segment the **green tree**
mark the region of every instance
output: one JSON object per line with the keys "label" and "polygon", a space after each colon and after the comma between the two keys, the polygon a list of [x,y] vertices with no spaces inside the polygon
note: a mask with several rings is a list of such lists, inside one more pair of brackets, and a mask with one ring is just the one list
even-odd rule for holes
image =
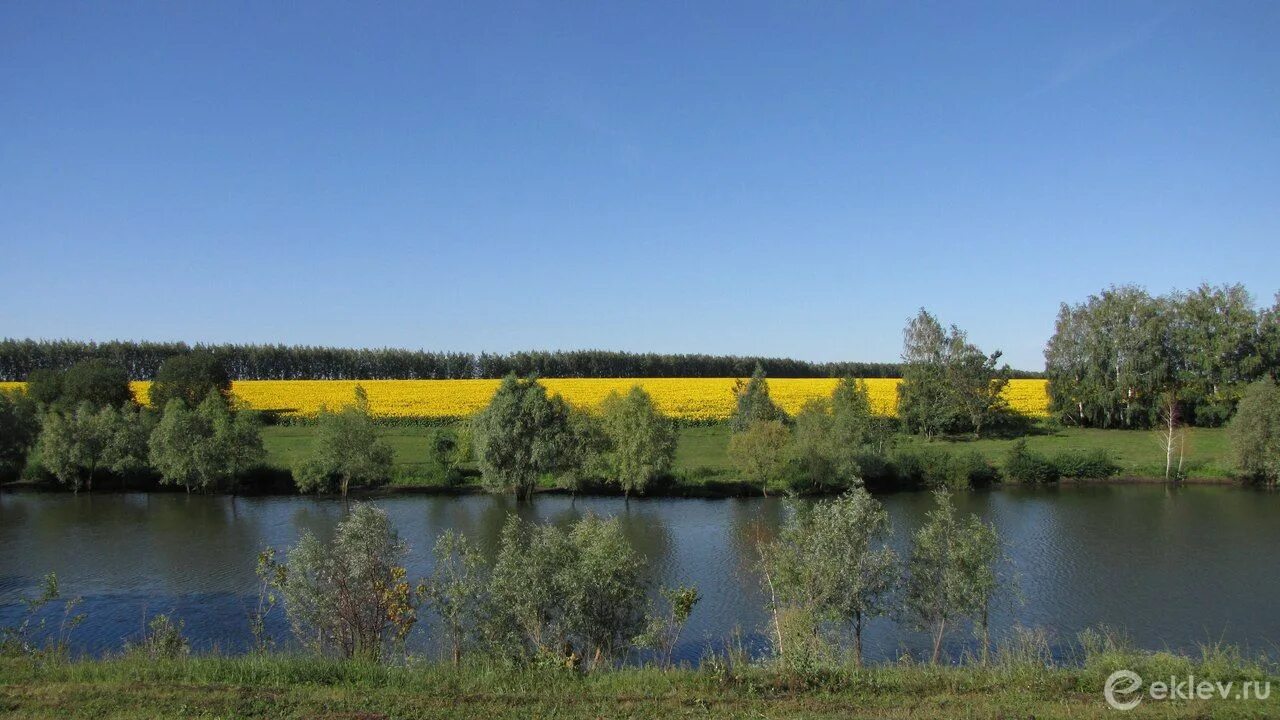
{"label": "green tree", "polygon": [[1240,402],[1235,416],[1227,428],[1234,464],[1245,476],[1269,485],[1276,485],[1280,480],[1280,387],[1269,380],[1260,380],[1247,388]]}
{"label": "green tree", "polygon": [[905,608],[908,620],[921,631],[929,632],[933,642],[931,660],[935,665],[939,660],[944,638],[953,625],[971,609],[972,597],[967,578],[961,524],[958,520],[949,493],[940,490],[935,493],[937,507],[926,515],[925,523],[915,533],[907,566],[905,593]]}
{"label": "green tree", "polygon": [[502,382],[488,406],[472,419],[473,441],[484,486],[494,491],[515,491],[519,497],[527,499],[531,496],[541,475],[565,469],[571,457],[573,434],[570,427],[570,408],[560,396],[548,397],[545,387],[534,377],[523,380],[509,374]]}
{"label": "green tree", "polygon": [[29,396],[46,408],[64,410],[74,410],[83,403],[89,403],[95,409],[109,406],[120,407],[134,401],[127,374],[124,368],[101,359],[90,359],[76,363],[65,371],[43,370],[33,371],[27,378],[27,389]]}
{"label": "green tree", "polygon": [[1168,391],[1172,372],[1169,356],[1169,305],[1152,297],[1143,289],[1133,286],[1114,286],[1074,307],[1063,303],[1045,353],[1051,407],[1065,423],[1107,428],[1116,427],[1132,428],[1149,427],[1157,420],[1161,394]]}
{"label": "green tree", "polygon": [[660,593],[666,605],[665,612],[651,612],[645,632],[637,638],[637,643],[643,647],[649,647],[655,650],[662,667],[670,667],[679,638],[693,611],[701,600],[701,595],[697,588],[692,586],[663,587]]}
{"label": "green tree", "polygon": [[39,440],[40,457],[44,465],[59,481],[78,491],[82,486],[91,491],[95,474],[101,470],[123,475],[146,468],[147,442],[150,428],[145,417],[136,409],[107,406],[96,410],[89,402],[83,402],[73,411],[52,411],[45,415]]}
{"label": "green tree", "polygon": [[930,438],[949,432],[970,431],[976,435],[1007,408],[1001,396],[1010,372],[1007,366],[997,366],[1001,352],[987,355],[968,341],[966,333],[954,326],[947,331],[933,315],[922,308],[904,329],[904,341],[902,382],[898,385],[900,418],[909,430]]}
{"label": "green tree", "polygon": [[831,408],[836,443],[844,447],[864,449],[876,453],[885,453],[892,442],[894,430],[891,418],[874,412],[866,382],[845,376],[838,384],[832,395]]}
{"label": "green tree", "polygon": [[627,497],[633,492],[642,494],[651,480],[669,471],[673,463],[676,446],[676,434],[674,424],[659,413],[650,396],[641,386],[635,385],[624,395],[612,391],[602,404],[599,424],[607,441],[607,448],[602,455],[603,463],[607,478],[619,484]]}
{"label": "green tree", "polygon": [[730,420],[730,425],[735,432],[740,432],[756,422],[787,421],[787,415],[775,404],[770,396],[766,375],[761,365],[757,364],[748,382],[735,381],[734,392],[736,401],[735,410]]}
{"label": "green tree", "polygon": [[448,529],[437,538],[433,551],[435,562],[432,575],[425,584],[425,601],[440,616],[453,663],[457,665],[461,660],[464,649],[474,641],[479,630],[488,601],[484,559],[479,548],[462,534]]}
{"label": "green tree", "polygon": [[392,644],[402,643],[416,623],[420,592],[407,582],[403,562],[408,550],[383,510],[358,502],[346,519],[339,523],[333,542],[326,545],[308,530],[288,553],[284,564],[277,563],[269,549],[258,569],[270,587],[282,597],[287,614],[298,639],[319,654],[380,661]]}
{"label": "green tree", "polygon": [[788,458],[786,453],[790,438],[790,430],[779,420],[762,420],[751,423],[744,430],[734,433],[730,438],[727,449],[728,459],[744,481],[760,485],[766,497],[770,485],[779,485],[785,478]]}
{"label": "green tree", "polygon": [[60,402],[63,394],[63,373],[53,369],[41,368],[31,371],[26,378],[26,395],[43,408],[52,408]]}
{"label": "green tree", "polygon": [[980,437],[982,430],[1008,411],[1008,404],[1001,395],[1009,380],[1010,368],[1006,365],[998,365],[1002,353],[998,351],[988,355],[967,341],[964,333],[953,326],[949,339],[949,350],[947,358],[947,377],[951,396],[959,426],[973,432],[975,438]]}
{"label": "green tree", "polygon": [[323,407],[318,416],[315,442],[311,453],[293,471],[295,483],[300,492],[339,492],[344,498],[352,486],[376,486],[390,479],[394,455],[392,448],[378,434],[364,389],[357,384],[353,401],[334,413]]}
{"label": "green tree", "polygon": [[[887,612],[891,593],[896,581],[898,567],[896,555],[886,544],[889,533],[889,518],[883,507],[862,488],[856,487],[832,501],[816,503],[809,512],[795,511],[783,527],[778,538],[762,552],[776,613],[785,608],[794,608],[817,621],[816,631],[827,625],[850,630],[853,636],[855,661],[860,667],[863,657],[863,632],[866,622]],[[785,638],[778,637],[779,651],[785,650]]]}
{"label": "green tree", "polygon": [[1262,371],[1257,343],[1259,316],[1254,307],[1254,300],[1242,284],[1215,286],[1204,284],[1193,291],[1173,294],[1167,301],[1170,318],[1170,335],[1166,351],[1171,369],[1172,382],[1191,422],[1203,426],[1221,425],[1229,419],[1241,397],[1246,385]]}
{"label": "green tree", "polygon": [[961,524],[958,553],[959,571],[963,580],[966,614],[973,620],[977,637],[981,644],[980,658],[984,665],[988,663],[990,646],[990,608],[1001,586],[1001,579],[998,572],[998,567],[1002,557],[1000,536],[994,526],[982,521],[975,515],[971,515]]}
{"label": "green tree", "polygon": [[27,456],[39,433],[39,422],[35,403],[24,393],[16,391],[13,392],[0,392],[0,480],[16,477],[23,469]]}
{"label": "green tree", "polygon": [[262,464],[266,456],[256,415],[247,411],[233,413],[224,397],[212,390],[197,409],[190,409],[182,400],[171,399],[150,437],[150,458],[152,466],[160,473],[162,484],[183,485],[189,493],[193,490],[207,491],[229,486],[245,471]]}
{"label": "green tree", "polygon": [[230,394],[230,378],[221,361],[211,354],[203,352],[193,352],[187,354],[175,355],[165,360],[159,369],[149,391],[150,404],[156,408],[167,408],[171,400],[178,399],[193,409],[204,400],[212,390],[226,397]]}
{"label": "green tree", "polygon": [[1274,382],[1280,382],[1280,293],[1277,293],[1272,307],[1259,313],[1258,333],[1256,344],[1258,352],[1258,377],[1268,377]]}
{"label": "green tree", "polygon": [[858,446],[844,443],[836,431],[836,420],[831,410],[831,403],[823,399],[814,399],[807,402],[795,418],[787,453],[790,464],[787,474],[788,489],[792,492],[808,492],[847,487],[859,481]]}
{"label": "green tree", "polygon": [[642,559],[627,541],[617,520],[604,520],[590,514],[564,530],[551,525],[528,525],[513,515],[503,531],[490,587],[492,603],[487,622],[487,635],[496,647],[522,658],[544,658],[574,666],[584,662],[589,669],[607,666],[629,649],[645,627],[644,600],[647,591]]}

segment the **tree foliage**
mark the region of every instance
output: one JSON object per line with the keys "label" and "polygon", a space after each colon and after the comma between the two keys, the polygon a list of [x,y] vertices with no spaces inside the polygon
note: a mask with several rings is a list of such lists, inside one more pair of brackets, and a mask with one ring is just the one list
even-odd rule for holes
{"label": "tree foliage", "polygon": [[446,637],[452,662],[456,665],[461,661],[465,649],[479,641],[480,631],[488,604],[488,581],[484,559],[479,547],[462,534],[448,529],[437,537],[433,552],[435,562],[432,574],[424,586],[426,603],[441,617],[441,627]]}
{"label": "tree foliage", "polygon": [[[792,609],[817,622],[816,631],[845,630],[852,632],[856,664],[862,663],[862,637],[866,622],[889,611],[891,593],[896,583],[898,568],[896,555],[886,544],[889,532],[889,518],[883,507],[862,488],[854,488],[834,500],[817,503],[808,512],[797,509],[783,527],[778,538],[762,552],[765,575],[776,614]],[[788,644],[786,637],[777,637],[778,651],[785,656]]]}
{"label": "tree foliage", "polygon": [[21,472],[25,464],[28,453],[38,437],[40,427],[35,402],[22,392],[0,392],[0,480],[11,479]]}
{"label": "tree foliage", "polygon": [[511,375],[504,379],[487,407],[474,417],[471,424],[475,450],[484,485],[494,491],[515,491],[519,497],[529,498],[541,475],[562,470],[571,465],[574,435],[570,426],[570,408],[560,396],[549,397],[544,386],[533,377],[523,380]]}
{"label": "tree foliage", "polygon": [[113,341],[101,343],[61,340],[0,339],[0,381],[23,381],[39,369],[63,370],[84,359],[101,359],[125,368],[132,380],[152,380],[167,358],[200,352],[217,358],[233,380],[303,380],[446,379],[501,378],[509,374],[546,377],[743,377],[759,365],[776,378],[829,377],[853,376],[871,378],[899,377],[900,369],[896,363],[837,362],[814,363],[785,358],[617,352],[598,350],[556,351],[522,351],[505,354],[445,352],[383,348],[370,349],[250,344],[201,344]]}
{"label": "tree foliage", "polygon": [[1280,387],[1268,379],[1255,382],[1247,388],[1236,413],[1228,428],[1228,432],[1233,460],[1237,468],[1246,476],[1256,481],[1275,486],[1280,480]]}
{"label": "tree foliage", "polygon": [[769,487],[784,485],[787,468],[786,450],[790,440],[790,430],[779,420],[762,420],[751,423],[743,430],[731,435],[726,452],[730,463],[746,482],[758,484],[767,492]]}
{"label": "tree foliage", "polygon": [[37,371],[28,378],[27,394],[44,408],[60,410],[73,410],[85,402],[95,408],[124,406],[134,401],[127,374],[124,368],[103,359],[87,359],[76,363],[64,371],[50,370]]}
{"label": "tree foliage", "polygon": [[931,662],[938,663],[946,635],[961,620],[967,617],[973,620],[985,643],[990,602],[999,588],[996,565],[999,555],[1000,539],[994,528],[972,515],[963,520],[958,518],[949,493],[942,490],[935,492],[937,507],[926,515],[926,520],[914,535],[907,567],[905,594],[906,618],[922,631],[929,632],[933,640]]}
{"label": "tree foliage", "polygon": [[1001,393],[1011,375],[1007,366],[998,366],[1000,351],[987,355],[968,341],[966,333],[954,325],[948,330],[931,314],[922,308],[904,329],[903,374],[899,389],[898,415],[907,429],[930,438],[947,433],[972,432],[977,436],[1007,409]]}
{"label": "tree foliage", "polygon": [[642,494],[651,480],[668,472],[674,460],[676,445],[676,430],[673,422],[659,413],[650,395],[639,385],[632,387],[624,396],[614,391],[603,401],[599,419],[600,427],[607,445],[600,456],[606,478],[619,484],[626,496],[632,493]]}
{"label": "tree foliage", "polygon": [[766,376],[762,366],[757,365],[751,376],[745,383],[740,380],[735,382],[734,393],[736,401],[735,410],[730,419],[730,425],[735,432],[741,432],[754,423],[759,422],[784,421],[788,419],[785,412],[775,404],[770,396]]}
{"label": "tree foliage", "polygon": [[624,536],[617,520],[604,520],[590,514],[564,530],[553,525],[530,525],[513,516],[504,528],[492,576],[490,617],[487,630],[490,642],[518,658],[544,660],[572,666],[583,664],[590,668],[609,666],[629,648],[645,626],[644,601],[647,589],[642,560]]}
{"label": "tree foliage", "polygon": [[149,456],[152,467],[160,474],[162,483],[184,486],[189,493],[193,490],[206,491],[229,488],[246,471],[262,464],[267,459],[261,435],[261,424],[257,414],[246,410],[233,411],[224,397],[216,391],[211,391],[198,408],[192,409],[176,398],[170,400],[161,419],[150,435]]}
{"label": "tree foliage", "polygon": [[317,429],[312,452],[294,470],[294,481],[300,492],[339,493],[345,497],[352,486],[375,486],[390,480],[394,456],[392,448],[378,434],[364,389],[357,385],[352,402],[335,412],[323,407],[317,418]]}
{"label": "tree foliage", "polygon": [[91,491],[95,475],[101,470],[123,475],[146,468],[147,444],[150,427],[146,416],[135,408],[108,406],[96,409],[89,402],[83,402],[73,411],[49,411],[43,418],[39,442],[40,457],[46,469],[62,483],[78,491],[82,487]]}
{"label": "tree foliage", "polygon": [[420,592],[407,581],[403,561],[409,549],[391,524],[385,512],[369,504],[357,503],[346,519],[341,522],[331,543],[326,544],[308,531],[287,554],[286,563],[275,562],[273,551],[267,551],[258,569],[272,590],[280,594],[297,639],[319,654],[379,661],[393,644],[402,643],[416,623]]}
{"label": "tree foliage", "polygon": [[230,378],[220,359],[210,353],[192,353],[170,357],[162,363],[150,388],[150,402],[153,407],[167,408],[171,400],[177,399],[194,409],[213,391],[227,397],[230,392]]}
{"label": "tree foliage", "polygon": [[1045,356],[1052,411],[1064,422],[1102,428],[1143,428],[1155,426],[1169,411],[1169,397],[1175,404],[1177,416],[1194,425],[1221,425],[1232,415],[1247,383],[1264,376],[1276,377],[1280,330],[1275,330],[1275,310],[1258,312],[1249,293],[1241,285],[1204,286],[1155,298],[1136,286],[1113,286],[1077,305],[1062,304]]}

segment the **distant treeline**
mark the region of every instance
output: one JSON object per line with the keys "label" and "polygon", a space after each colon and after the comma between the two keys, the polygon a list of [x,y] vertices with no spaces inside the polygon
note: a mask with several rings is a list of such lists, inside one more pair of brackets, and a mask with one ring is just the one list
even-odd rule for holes
{"label": "distant treeline", "polygon": [[[5,339],[0,342],[0,381],[21,381],[36,369],[66,369],[84,359],[102,359],[125,368],[132,380],[152,380],[165,358],[200,350],[219,358],[232,380],[279,380],[458,379],[499,378],[511,373],[549,377],[748,377],[758,363],[772,378],[862,377],[866,378],[901,377],[901,366],[897,363],[841,362],[816,363],[784,358],[690,354],[635,353],[597,350],[516,352],[507,354],[448,352],[396,349],[357,349],[325,347],[245,344],[189,345],[185,343],[117,341],[98,343],[67,340],[31,340]],[[1040,377],[1039,373],[1021,372],[1014,377]]]}

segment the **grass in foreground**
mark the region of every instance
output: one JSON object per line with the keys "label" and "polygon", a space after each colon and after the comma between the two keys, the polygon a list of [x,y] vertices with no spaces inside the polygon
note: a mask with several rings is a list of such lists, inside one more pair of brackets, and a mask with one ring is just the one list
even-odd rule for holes
{"label": "grass in foreground", "polygon": [[[728,669],[723,664],[700,670],[627,669],[582,675],[567,670],[538,670],[474,664],[458,668],[432,663],[399,667],[276,656],[250,656],[238,658],[207,657],[173,661],[150,661],[142,658],[46,664],[27,659],[0,660],[0,715],[17,718],[269,717],[274,718],[628,718],[632,717],[825,718],[1096,718],[1117,716],[1103,701],[1102,687],[1113,663],[1088,663],[1082,668],[1048,668],[1034,662],[980,667],[879,666],[863,670],[841,669],[804,674],[753,666]],[[1280,697],[1264,700],[1147,700],[1129,715],[1140,717],[1269,717],[1280,713]],[[1215,670],[1210,661],[1169,660],[1151,654],[1134,667],[1147,678],[1195,671],[1198,677],[1239,680],[1258,677],[1257,670],[1239,666]]]}

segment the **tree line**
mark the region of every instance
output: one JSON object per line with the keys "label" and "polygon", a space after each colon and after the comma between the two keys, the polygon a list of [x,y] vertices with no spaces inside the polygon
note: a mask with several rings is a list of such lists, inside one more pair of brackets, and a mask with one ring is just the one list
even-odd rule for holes
{"label": "tree line", "polygon": [[509,374],[575,378],[658,377],[737,377],[747,375],[758,364],[775,377],[818,378],[850,375],[876,378],[900,376],[897,363],[847,362],[816,363],[786,358],[692,354],[637,353],[597,350],[490,353],[439,352],[385,348],[364,349],[258,344],[201,344],[119,341],[97,343],[67,340],[0,339],[0,381],[23,381],[35,370],[65,370],[84,360],[101,360],[123,368],[131,380],[153,380],[165,360],[176,355],[199,354],[216,357],[232,380],[480,379],[497,379]]}
{"label": "tree line", "polygon": [[1045,356],[1052,411],[1065,424],[1105,428],[1145,428],[1186,424],[1217,427],[1230,420],[1248,385],[1263,378],[1273,383],[1280,379],[1280,294],[1271,308],[1258,308],[1243,285],[1205,286],[1155,297],[1136,286],[1113,286],[1074,305],[1062,304]]}

